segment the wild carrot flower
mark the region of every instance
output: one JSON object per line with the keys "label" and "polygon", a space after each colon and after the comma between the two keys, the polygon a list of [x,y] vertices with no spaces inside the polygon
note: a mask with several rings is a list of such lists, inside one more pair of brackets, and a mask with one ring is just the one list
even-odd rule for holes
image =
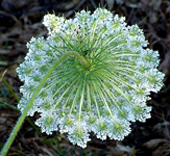
{"label": "wild carrot flower", "polygon": [[82,11],[76,14],[74,19],[67,20],[63,17],[57,17],[51,14],[45,15],[43,24],[47,27],[49,33],[46,41],[43,37],[35,38],[33,37],[27,45],[29,51],[23,63],[17,69],[20,79],[26,83],[20,89],[23,96],[18,105],[18,108],[23,111],[38,85],[48,71],[57,60],[67,53],[74,53],[82,57],[85,62],[81,61],[78,57],[71,56],[64,60],[57,67],[48,78],[34,102],[27,115],[32,115],[36,112],[40,113],[41,117],[36,121],[36,125],[40,126],[43,132],[50,134],[54,131],[58,130],[62,133],[67,133],[69,138],[72,143],[85,148],[89,139],[89,132],[94,132],[98,138],[104,140],[107,138],[121,140],[131,132],[130,123],[138,120],[142,122],[151,117],[150,115],[151,107],[146,105],[150,91],[158,92],[163,85],[162,81],[165,74],[158,71],[157,67],[159,63],[158,52],[145,48],[149,44],[145,39],[143,32],[137,25],[127,26],[124,17],[113,16],[112,13],[105,9],[99,8],[92,14],[88,11]]}

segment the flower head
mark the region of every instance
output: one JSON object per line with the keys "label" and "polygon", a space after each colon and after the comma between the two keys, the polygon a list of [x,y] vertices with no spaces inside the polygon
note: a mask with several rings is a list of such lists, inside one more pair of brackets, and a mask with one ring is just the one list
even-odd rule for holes
{"label": "flower head", "polygon": [[67,133],[71,142],[85,148],[87,143],[90,139],[89,132],[94,132],[98,138],[104,140],[108,137],[115,139],[121,140],[130,133],[130,122],[138,120],[143,122],[150,117],[151,107],[146,105],[150,91],[158,92],[163,85],[162,81],[165,74],[158,71],[157,67],[159,63],[158,52],[146,48],[148,43],[145,39],[143,32],[137,25],[127,26],[124,17],[113,16],[111,12],[105,9],[98,8],[92,15],[89,11],[82,11],[76,14],[74,19],[67,20],[62,17],[57,17],[51,14],[45,15],[43,23],[49,31],[48,37],[46,40],[42,37],[32,39],[27,45],[29,51],[24,61],[17,70],[19,76],[25,83],[20,90],[24,95],[17,107],[23,111],[38,85],[48,71],[58,59],[65,54],[73,52],[85,59],[88,65],[76,57],[71,56],[64,60],[57,67],[48,78],[34,102],[27,115],[32,115],[36,112],[40,112],[41,116],[35,123],[41,127],[42,131],[50,134],[54,131],[58,130],[62,133]]}

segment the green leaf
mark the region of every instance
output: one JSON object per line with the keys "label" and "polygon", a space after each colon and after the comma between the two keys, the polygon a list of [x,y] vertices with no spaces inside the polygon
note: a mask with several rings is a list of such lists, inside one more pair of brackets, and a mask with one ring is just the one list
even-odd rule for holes
{"label": "green leaf", "polygon": [[1,94],[6,97],[8,94],[8,93],[3,86],[2,88],[1,86]]}

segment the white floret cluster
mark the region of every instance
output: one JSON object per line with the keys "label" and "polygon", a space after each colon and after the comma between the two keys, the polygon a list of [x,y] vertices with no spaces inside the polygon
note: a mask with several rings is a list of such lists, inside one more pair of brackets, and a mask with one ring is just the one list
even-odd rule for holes
{"label": "white floret cluster", "polygon": [[143,32],[137,25],[127,26],[125,22],[125,18],[117,15],[113,16],[111,12],[105,9],[97,8],[92,15],[89,11],[82,11],[76,14],[74,19],[67,20],[63,17],[57,17],[51,14],[45,15],[43,24],[49,29],[48,39],[42,37],[36,38],[33,37],[27,45],[29,51],[23,63],[16,69],[21,80],[25,82],[20,90],[23,96],[18,105],[18,108],[23,111],[38,85],[48,71],[59,58],[65,54],[71,52],[76,52],[87,60],[90,66],[86,69],[78,58],[71,56],[64,60],[52,73],[36,98],[33,105],[30,109],[27,115],[34,115],[35,112],[39,112],[41,116],[36,122],[36,125],[40,126],[43,132],[50,134],[54,131],[58,130],[62,133],[67,133],[69,138],[72,143],[85,148],[89,140],[89,132],[94,132],[99,139],[106,140],[107,138],[121,140],[131,132],[130,123],[138,120],[144,123],[150,116],[151,107],[146,105],[150,91],[158,92],[163,85],[162,80],[165,75],[157,70],[157,66],[159,65],[158,52],[146,48],[148,43],[145,39]]}

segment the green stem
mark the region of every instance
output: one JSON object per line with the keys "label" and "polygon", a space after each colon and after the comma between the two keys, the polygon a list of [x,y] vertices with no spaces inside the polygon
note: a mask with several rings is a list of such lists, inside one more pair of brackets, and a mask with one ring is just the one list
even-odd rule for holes
{"label": "green stem", "polygon": [[18,120],[18,121],[13,130],[12,133],[11,133],[9,138],[6,143],[1,152],[1,155],[0,156],[5,156],[7,153],[14,139],[22,124],[29,110],[32,106],[35,99],[39,93],[41,89],[47,80],[50,75],[57,66],[68,57],[70,56],[74,56],[78,58],[83,64],[85,68],[88,68],[89,66],[89,64],[85,58],[81,56],[76,52],[71,52],[66,54],[65,54],[59,59],[54,64],[50,69],[43,79],[41,80],[40,84],[35,91],[27,106],[26,107]]}
{"label": "green stem", "polygon": [[14,97],[17,101],[18,103],[19,101],[19,100],[15,93],[14,92],[11,87],[8,83],[2,76],[0,73],[0,79],[1,77],[3,81],[6,85]]}
{"label": "green stem", "polygon": [[[82,56],[81,56],[76,52],[71,52],[66,55],[69,55],[65,57],[67,57],[73,55],[77,57],[83,64],[85,68],[88,68],[90,65],[86,59]],[[63,60],[64,60],[64,59],[63,58]]]}
{"label": "green stem", "polygon": [[89,156],[88,155],[86,151],[86,149],[83,149],[85,156]]}

